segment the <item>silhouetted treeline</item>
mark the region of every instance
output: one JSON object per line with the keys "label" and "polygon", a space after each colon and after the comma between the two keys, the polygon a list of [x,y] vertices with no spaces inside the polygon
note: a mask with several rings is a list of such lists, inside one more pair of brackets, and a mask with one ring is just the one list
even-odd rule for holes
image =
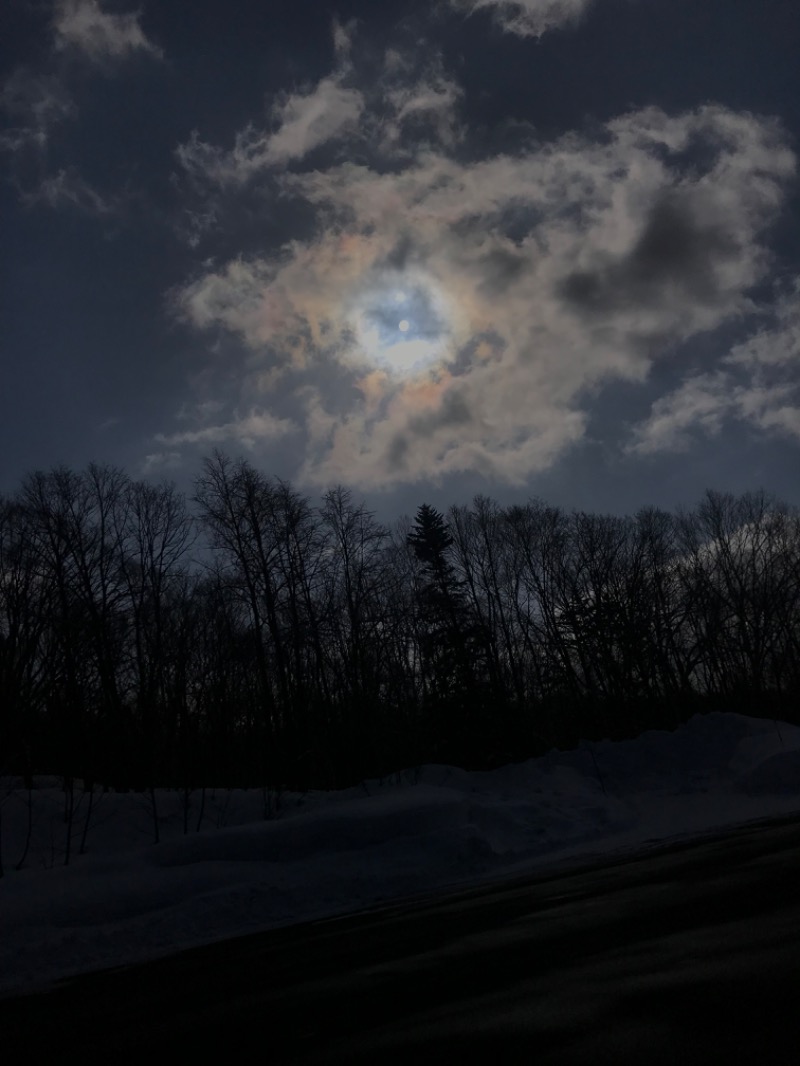
{"label": "silhouetted treeline", "polygon": [[11,498],[0,499],[0,773],[48,772],[118,788],[222,786],[337,787],[429,760],[487,767],[586,739],[634,735],[649,727],[673,727],[699,710],[722,709],[800,720],[800,518],[797,511],[761,493],[734,497],[710,492],[693,512],[673,514],[650,508],[628,518],[564,511],[537,500],[505,508],[484,497],[443,514],[430,504],[389,530],[344,488],[332,489],[317,507],[288,483],[267,477],[247,462],[217,454],[206,462],[190,504],[170,485],[152,486],[106,466],[31,474]]}

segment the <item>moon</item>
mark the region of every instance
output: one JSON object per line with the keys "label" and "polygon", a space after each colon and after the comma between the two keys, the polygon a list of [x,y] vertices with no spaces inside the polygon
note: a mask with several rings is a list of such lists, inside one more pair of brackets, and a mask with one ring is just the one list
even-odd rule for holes
{"label": "moon", "polygon": [[412,268],[402,272],[379,269],[358,279],[343,307],[345,327],[352,332],[353,347],[347,354],[356,363],[377,366],[397,378],[423,373],[438,363],[451,361],[456,346],[458,317],[456,305],[434,277],[419,269]]}

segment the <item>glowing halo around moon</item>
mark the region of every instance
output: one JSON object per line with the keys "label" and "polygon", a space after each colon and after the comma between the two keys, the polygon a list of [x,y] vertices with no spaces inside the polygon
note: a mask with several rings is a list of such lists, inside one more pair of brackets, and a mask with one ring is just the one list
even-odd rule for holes
{"label": "glowing halo around moon", "polygon": [[375,277],[367,281],[346,307],[344,317],[353,334],[355,345],[351,354],[361,362],[379,367],[395,374],[408,375],[423,371],[437,362],[450,360],[454,353],[456,316],[450,300],[445,296],[436,280],[419,269]]}

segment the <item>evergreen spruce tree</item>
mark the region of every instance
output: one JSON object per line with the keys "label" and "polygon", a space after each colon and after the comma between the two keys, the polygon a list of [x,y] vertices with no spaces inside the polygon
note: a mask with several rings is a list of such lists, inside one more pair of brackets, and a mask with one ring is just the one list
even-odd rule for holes
{"label": "evergreen spruce tree", "polygon": [[414,527],[408,536],[408,542],[417,558],[423,565],[428,581],[423,590],[423,596],[432,606],[436,605],[452,622],[459,607],[461,588],[455,570],[446,555],[453,542],[443,516],[428,504],[423,504],[418,511]]}
{"label": "evergreen spruce tree", "polygon": [[418,593],[418,606],[421,628],[420,647],[428,692],[438,708],[446,734],[444,738],[445,750],[455,755],[464,753],[469,714],[468,709],[475,682],[473,665],[470,658],[470,640],[472,629],[462,582],[448,556],[453,540],[443,515],[427,503],[418,509],[413,530],[408,534],[407,541],[421,565],[424,577]]}

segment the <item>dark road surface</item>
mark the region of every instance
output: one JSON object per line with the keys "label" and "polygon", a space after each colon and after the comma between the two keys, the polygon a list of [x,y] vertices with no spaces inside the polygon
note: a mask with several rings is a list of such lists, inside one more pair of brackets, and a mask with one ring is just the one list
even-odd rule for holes
{"label": "dark road surface", "polygon": [[309,924],[218,944],[145,965],[83,977],[42,994],[0,1001],[0,1058],[9,1063],[265,1062],[270,1063],[572,1063],[589,1064],[800,1063],[800,823],[796,821],[739,831],[725,838],[669,849],[614,865],[472,891],[411,907],[399,906],[361,916]]}

